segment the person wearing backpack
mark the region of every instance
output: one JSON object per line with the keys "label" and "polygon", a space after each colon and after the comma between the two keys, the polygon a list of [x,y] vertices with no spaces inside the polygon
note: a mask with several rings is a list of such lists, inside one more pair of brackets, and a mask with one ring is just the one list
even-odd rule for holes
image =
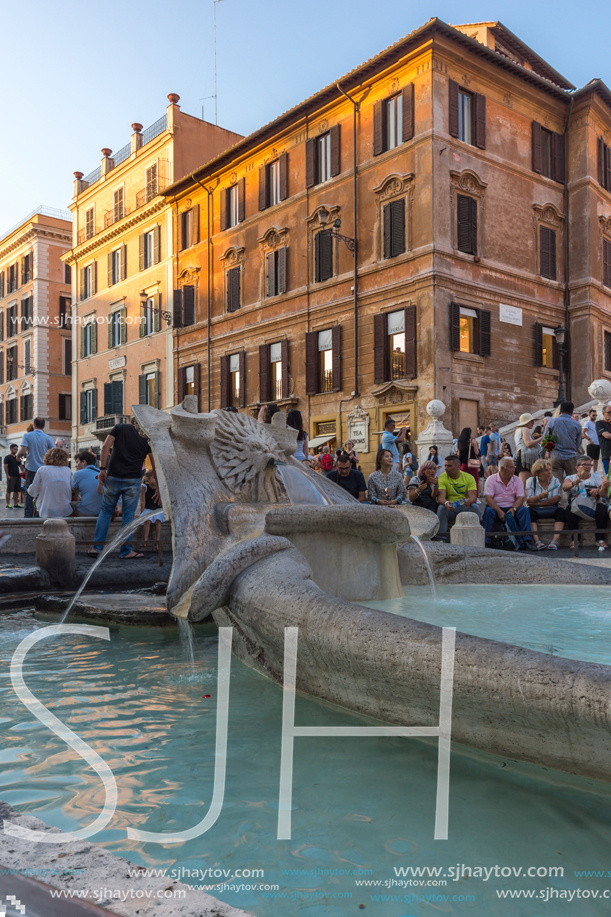
{"label": "person wearing backpack", "polygon": [[333,470],[334,463],[328,446],[323,447],[323,453],[320,458],[320,465],[322,472],[326,475]]}

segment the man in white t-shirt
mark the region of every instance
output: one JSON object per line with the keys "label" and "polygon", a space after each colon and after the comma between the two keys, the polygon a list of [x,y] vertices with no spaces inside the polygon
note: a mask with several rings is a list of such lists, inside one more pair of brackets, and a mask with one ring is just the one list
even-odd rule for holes
{"label": "man in white t-shirt", "polygon": [[597,472],[598,462],[600,455],[600,445],[598,435],[596,431],[596,427],[597,413],[596,409],[590,409],[588,418],[583,425],[583,429],[584,437],[587,441],[586,453],[593,461],[593,472]]}

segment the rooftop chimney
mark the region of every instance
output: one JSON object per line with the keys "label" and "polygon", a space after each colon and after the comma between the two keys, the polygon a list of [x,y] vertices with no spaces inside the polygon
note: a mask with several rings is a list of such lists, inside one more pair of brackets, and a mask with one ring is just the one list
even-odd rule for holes
{"label": "rooftop chimney", "polygon": [[114,166],[114,162],[110,158],[112,151],[110,148],[102,148],[103,158],[101,164],[101,176],[105,176]]}
{"label": "rooftop chimney", "polygon": [[141,133],[142,131],[143,125],[135,121],[131,126],[133,131],[131,138],[131,153],[133,154],[142,147],[143,138]]}

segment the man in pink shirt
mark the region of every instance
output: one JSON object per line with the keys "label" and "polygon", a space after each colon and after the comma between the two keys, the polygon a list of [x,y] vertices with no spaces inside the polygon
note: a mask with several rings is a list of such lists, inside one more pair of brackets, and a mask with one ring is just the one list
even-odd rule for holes
{"label": "man in pink shirt", "polygon": [[[487,506],[484,513],[483,524],[487,535],[491,532],[494,524],[497,519],[504,523],[508,532],[523,531],[530,531],[530,513],[524,504],[525,497],[523,484],[515,474],[515,464],[512,458],[506,457],[499,462],[499,472],[487,478],[484,494]],[[523,536],[515,536],[518,546],[518,550],[527,550],[534,549],[531,534]]]}

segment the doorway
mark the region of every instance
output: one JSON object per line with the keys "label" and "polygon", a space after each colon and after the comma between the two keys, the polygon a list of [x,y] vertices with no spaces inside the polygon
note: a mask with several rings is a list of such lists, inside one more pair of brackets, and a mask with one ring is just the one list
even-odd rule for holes
{"label": "doorway", "polygon": [[477,435],[479,401],[468,399],[459,399],[459,422],[457,436],[466,427],[471,427],[473,437]]}

